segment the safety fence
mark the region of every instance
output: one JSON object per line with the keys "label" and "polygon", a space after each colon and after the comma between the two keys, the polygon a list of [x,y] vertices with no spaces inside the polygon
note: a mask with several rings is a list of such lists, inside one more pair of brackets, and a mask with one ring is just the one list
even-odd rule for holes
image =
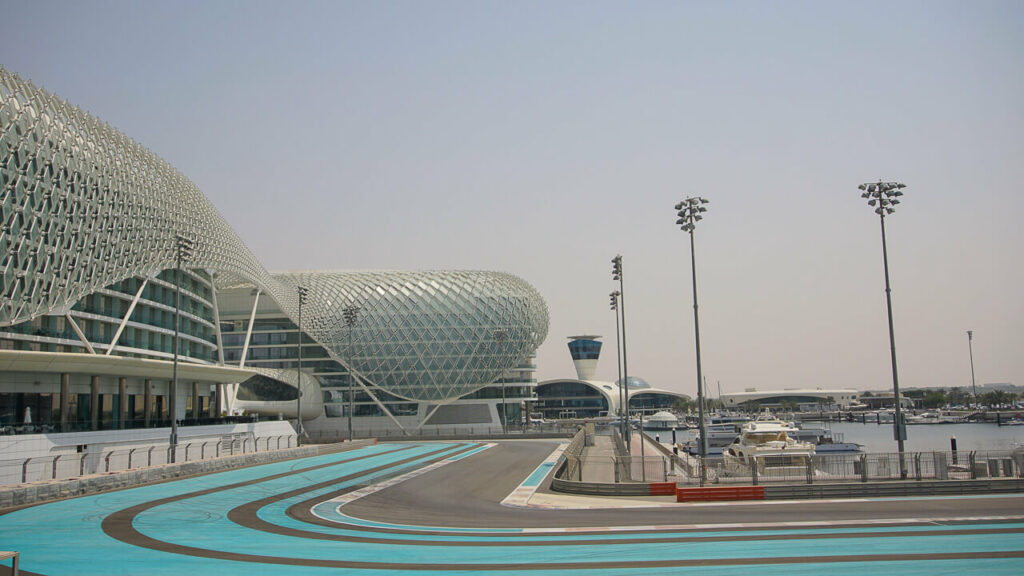
{"label": "safety fence", "polygon": [[[552,436],[567,436],[576,432],[580,425],[564,423],[525,426],[510,426],[504,429],[499,426],[468,426],[464,425],[440,426],[426,426],[420,429],[410,429],[402,430],[396,427],[384,428],[361,428],[354,431],[354,439],[368,438],[387,439],[404,438],[430,440],[432,438],[480,438],[478,439],[537,435]],[[350,440],[347,430],[331,430],[305,430],[302,441],[307,440],[318,443],[331,443]]]}
{"label": "safety fence", "polygon": [[115,472],[166,464],[196,461],[235,455],[291,448],[297,445],[295,435],[284,435],[256,437],[249,433],[226,434],[217,439],[180,443],[175,447],[165,444],[148,445],[129,448],[117,448],[57,454],[16,459],[0,460],[0,485],[6,485],[47,480],[62,480],[91,474]]}
{"label": "safety fence", "polygon": [[[803,456],[756,458],[740,461],[724,458],[711,458],[707,460],[706,482],[719,484],[808,483],[863,482],[897,480],[926,481],[941,480],[967,480],[987,478],[1024,478],[1024,451],[1003,451],[939,452],[913,452],[887,453],[816,454],[809,457]],[[690,484],[700,482],[698,457],[679,458],[680,482]]]}
{"label": "safety fence", "polygon": [[583,472],[582,467],[582,455],[585,447],[586,439],[586,431],[580,428],[574,436],[572,440],[563,452],[563,456],[565,459],[565,466],[561,471],[560,478],[581,481]]}

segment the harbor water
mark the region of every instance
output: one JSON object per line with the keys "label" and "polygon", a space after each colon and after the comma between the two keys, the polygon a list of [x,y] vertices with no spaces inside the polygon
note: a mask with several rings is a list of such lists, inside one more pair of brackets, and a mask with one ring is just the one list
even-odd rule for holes
{"label": "harbor water", "polygon": [[[995,424],[975,423],[953,424],[908,425],[905,451],[913,452],[950,451],[950,437],[956,437],[958,451],[972,451],[1008,450],[1018,447],[1024,446],[1024,426],[999,426]],[[866,423],[833,422],[820,424],[831,429],[834,434],[842,434],[844,441],[862,444],[864,452],[896,452],[896,442],[893,438],[893,426],[891,422],[882,424]]]}

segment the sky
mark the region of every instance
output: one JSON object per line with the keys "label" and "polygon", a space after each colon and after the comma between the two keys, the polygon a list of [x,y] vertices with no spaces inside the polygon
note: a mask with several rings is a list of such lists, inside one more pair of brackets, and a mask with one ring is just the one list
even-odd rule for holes
{"label": "sky", "polygon": [[662,388],[695,395],[696,375],[689,236],[675,226],[675,203],[692,195],[710,200],[694,235],[702,364],[710,393],[807,387],[883,390],[892,386],[879,219],[860,196],[859,183],[882,180],[906,183],[901,205],[885,220],[900,387],[971,386],[967,330],[974,330],[973,357],[977,383],[1024,383],[1024,231],[1024,3],[1018,1],[752,2],[533,2],[461,1],[301,2],[68,2],[0,0],[0,64],[90,112],[168,161],[199,187],[267,269],[478,269],[515,273],[538,289],[550,309],[550,331],[536,358],[538,380],[574,376],[566,336],[600,333],[606,342],[597,377],[615,380],[615,317],[609,307],[612,257],[623,255],[628,372]]}

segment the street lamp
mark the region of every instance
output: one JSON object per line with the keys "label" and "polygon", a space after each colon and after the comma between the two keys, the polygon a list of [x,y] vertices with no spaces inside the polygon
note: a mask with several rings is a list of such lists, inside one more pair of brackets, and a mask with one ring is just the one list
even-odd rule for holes
{"label": "street lamp", "polygon": [[618,299],[621,293],[617,290],[610,293],[610,308],[615,312],[616,324],[616,340],[617,362],[617,382],[619,382],[619,404],[620,430],[624,438],[627,424],[623,416],[623,398],[622,371],[620,341],[620,326],[618,308]]}
{"label": "street lamp", "polygon": [[349,385],[348,394],[349,412],[348,423],[349,441],[353,441],[354,393],[353,383],[354,375],[354,368],[352,340],[353,330],[357,322],[360,309],[358,306],[348,306],[343,309],[343,318],[345,323],[348,328],[348,359]]}
{"label": "street lamp", "polygon": [[613,271],[613,280],[619,281],[619,313],[621,317],[622,347],[622,378],[621,382],[624,395],[625,425],[625,443],[627,451],[631,452],[631,432],[629,418],[628,366],[627,360],[624,285],[623,278],[622,256],[618,255],[612,259]]}
{"label": "street lamp", "polygon": [[980,405],[976,391],[975,374],[973,360],[973,348],[972,344],[973,336],[973,331],[968,329],[967,333],[969,342],[969,348],[970,360],[972,379],[972,392],[974,396],[975,403]]}
{"label": "street lamp", "polygon": [[[507,435],[507,420],[505,375],[503,372],[500,377],[501,381],[502,401],[502,412],[501,419],[503,435]],[[502,353],[504,348],[504,343],[508,333],[507,329],[499,328],[494,330],[493,334],[496,342],[498,345],[499,353]]]}
{"label": "street lamp", "polygon": [[857,187],[863,191],[862,196],[880,217],[885,281],[885,286],[890,344],[891,348],[891,359],[894,395],[895,400],[894,437],[897,441],[898,445],[900,473],[901,479],[906,479],[907,475],[906,464],[904,458],[904,442],[907,438],[906,427],[902,414],[898,380],[891,299],[891,291],[889,278],[885,228],[885,217],[893,213],[896,205],[900,203],[899,197],[903,195],[902,189],[905,188],[905,184],[894,182],[884,182],[880,181],[876,183],[864,183]]}
{"label": "street lamp", "polygon": [[701,461],[700,486],[704,485],[706,478],[706,460],[708,452],[706,426],[704,412],[704,403],[703,382],[700,347],[698,309],[694,240],[694,231],[696,223],[702,219],[702,214],[708,210],[703,206],[709,201],[700,197],[690,197],[680,202],[675,205],[678,218],[676,222],[684,232],[688,233],[690,237],[693,304],[696,356],[698,412],[700,441],[699,446]]}
{"label": "street lamp", "polygon": [[[182,265],[190,260],[194,254],[195,245],[192,240],[178,233],[175,238],[177,280],[175,284],[175,325],[173,349],[173,361],[172,382],[169,397],[169,414],[171,422],[171,431],[169,441],[170,449],[170,459],[173,464],[176,459],[176,450],[178,442],[178,436],[176,412],[176,396],[178,380],[177,370],[179,355],[180,315],[180,295],[182,279]],[[193,402],[198,401],[194,397]]]}
{"label": "street lamp", "polygon": [[298,302],[298,350],[297,383],[297,435],[296,444],[300,446],[303,430],[301,412],[301,397],[302,393],[301,389],[302,365],[302,339],[303,335],[302,324],[302,308],[306,301],[308,296],[308,288],[304,286],[297,286]]}

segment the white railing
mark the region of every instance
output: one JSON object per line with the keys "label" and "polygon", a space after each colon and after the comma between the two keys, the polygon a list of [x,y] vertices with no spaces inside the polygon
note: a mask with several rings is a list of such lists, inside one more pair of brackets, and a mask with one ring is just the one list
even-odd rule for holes
{"label": "white railing", "polygon": [[6,485],[49,480],[63,480],[91,474],[117,472],[132,469],[210,459],[243,454],[292,448],[297,445],[295,435],[284,435],[255,437],[250,433],[239,433],[222,436],[219,440],[208,439],[179,444],[174,449],[166,443],[129,448],[114,448],[76,453],[66,453],[15,459],[0,460],[0,484]]}

